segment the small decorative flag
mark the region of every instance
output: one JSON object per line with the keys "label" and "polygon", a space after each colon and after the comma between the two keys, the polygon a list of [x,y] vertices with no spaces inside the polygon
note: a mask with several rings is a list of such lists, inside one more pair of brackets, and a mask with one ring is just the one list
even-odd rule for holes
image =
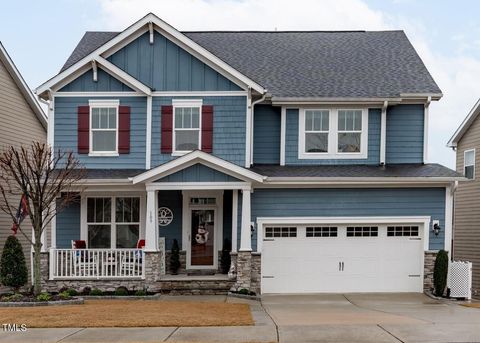
{"label": "small decorative flag", "polygon": [[23,194],[21,198],[18,210],[17,209],[15,220],[11,229],[13,232],[15,236],[20,225],[28,214],[29,214],[28,207],[28,202],[26,194]]}

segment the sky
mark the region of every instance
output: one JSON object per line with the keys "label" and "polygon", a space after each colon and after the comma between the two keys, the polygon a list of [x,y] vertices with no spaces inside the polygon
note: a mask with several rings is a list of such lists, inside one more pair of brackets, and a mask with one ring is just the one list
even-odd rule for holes
{"label": "sky", "polygon": [[455,168],[455,153],[445,145],[455,130],[480,96],[480,25],[478,18],[480,2],[473,0],[452,1],[448,0],[244,0],[45,0],[3,1],[0,16],[0,39],[32,90],[57,73],[83,35],[85,31],[122,30],[149,12],[153,13],[180,30],[382,30],[399,29],[404,30],[444,94],[443,99],[430,105],[429,148],[429,161]]}

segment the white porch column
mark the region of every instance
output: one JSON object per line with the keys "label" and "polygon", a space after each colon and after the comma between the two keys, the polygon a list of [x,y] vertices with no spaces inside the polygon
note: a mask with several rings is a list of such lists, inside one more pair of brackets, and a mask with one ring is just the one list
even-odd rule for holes
{"label": "white porch column", "polygon": [[251,227],[250,229],[251,221],[251,189],[244,189],[242,192],[242,205],[241,234],[241,238],[240,247],[239,251],[247,251],[247,252],[252,250],[251,245]]}
{"label": "white porch column", "polygon": [[159,235],[157,221],[157,202],[156,191],[150,189],[147,193],[147,199],[145,227],[145,251],[158,251],[158,237]]}
{"label": "white porch column", "polygon": [[56,248],[56,215],[57,215],[56,210],[56,199],[52,204],[52,212],[56,214],[54,216],[53,216],[51,221],[50,224],[50,248]]}
{"label": "white porch column", "polygon": [[235,253],[237,252],[238,244],[238,234],[237,236],[238,230],[238,190],[233,190],[232,193],[232,248],[231,252]]}

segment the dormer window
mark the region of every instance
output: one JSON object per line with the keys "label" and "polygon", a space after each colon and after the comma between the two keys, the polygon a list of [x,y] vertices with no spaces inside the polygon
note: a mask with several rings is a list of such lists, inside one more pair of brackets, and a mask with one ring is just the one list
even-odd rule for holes
{"label": "dormer window", "polygon": [[299,116],[299,142],[298,151],[299,159],[363,159],[367,158],[368,140],[368,109],[313,108],[300,109]]}
{"label": "dormer window", "polygon": [[173,153],[181,155],[201,148],[201,112],[202,104],[201,100],[190,100],[188,101],[174,101],[173,104],[174,122],[173,139]]}

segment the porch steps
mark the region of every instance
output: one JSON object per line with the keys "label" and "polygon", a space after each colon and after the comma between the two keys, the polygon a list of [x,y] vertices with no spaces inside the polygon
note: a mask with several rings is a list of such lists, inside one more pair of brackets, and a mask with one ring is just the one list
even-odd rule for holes
{"label": "porch steps", "polygon": [[188,276],[201,276],[212,275],[212,276],[216,274],[217,272],[217,270],[189,270],[187,273]]}
{"label": "porch steps", "polygon": [[229,280],[227,275],[220,274],[210,275],[189,275],[185,274],[181,275],[164,275],[161,280],[157,281],[160,284],[161,294],[178,295],[222,295],[227,294],[236,281],[232,280]]}

